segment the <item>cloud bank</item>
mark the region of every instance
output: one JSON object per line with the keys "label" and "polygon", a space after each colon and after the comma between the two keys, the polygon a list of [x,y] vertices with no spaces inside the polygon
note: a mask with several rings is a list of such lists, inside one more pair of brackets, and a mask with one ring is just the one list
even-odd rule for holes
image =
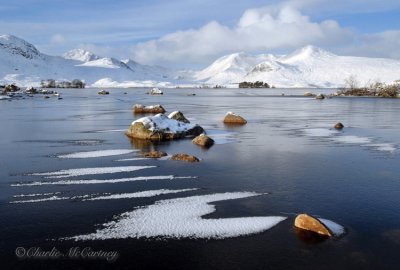
{"label": "cloud bank", "polygon": [[206,63],[222,54],[240,51],[253,52],[277,49],[294,49],[309,44],[322,46],[326,45],[339,44],[350,38],[352,34],[350,30],[343,28],[335,20],[326,20],[319,22],[314,22],[307,16],[303,14],[297,5],[289,1],[282,5],[267,6],[263,8],[246,10],[234,27],[229,27],[213,21],[197,29],[181,31],[166,35],[158,39],[138,44],[132,48],[133,58],[140,62],[152,64],[159,63],[189,62],[200,64]]}

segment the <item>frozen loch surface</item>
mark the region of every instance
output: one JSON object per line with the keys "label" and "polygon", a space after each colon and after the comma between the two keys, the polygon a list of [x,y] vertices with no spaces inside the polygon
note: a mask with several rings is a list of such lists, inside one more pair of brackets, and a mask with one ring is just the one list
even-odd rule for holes
{"label": "frozen loch surface", "polygon": [[96,233],[71,237],[76,240],[93,240],[98,239],[155,237],[176,238],[225,238],[258,233],[269,229],[286,219],[285,217],[276,216],[258,217],[225,218],[217,219],[205,219],[201,216],[212,213],[217,209],[209,203],[215,202],[252,197],[261,195],[261,194],[250,192],[237,192],[235,193],[223,193],[174,199],[159,201],[152,205],[134,210],[120,215],[119,220],[104,224],[105,228],[97,231]]}

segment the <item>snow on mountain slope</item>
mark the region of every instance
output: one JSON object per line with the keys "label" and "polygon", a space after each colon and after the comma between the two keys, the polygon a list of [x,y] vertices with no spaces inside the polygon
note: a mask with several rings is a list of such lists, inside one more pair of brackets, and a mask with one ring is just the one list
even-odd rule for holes
{"label": "snow on mountain slope", "polygon": [[236,84],[243,81],[263,81],[268,83],[277,87],[341,87],[345,85],[345,80],[352,75],[355,75],[361,86],[377,81],[391,83],[396,80],[400,79],[400,61],[389,59],[343,56],[339,56],[319,48],[312,46],[307,46],[286,56],[279,56],[263,55],[265,59],[259,56],[246,56],[246,59],[252,59],[253,62],[248,61],[242,62],[237,66],[238,61],[227,61],[227,59],[237,58],[237,54],[226,56],[219,59],[210,66],[197,74],[198,79],[210,84]]}
{"label": "snow on mountain slope", "polygon": [[125,86],[142,86],[166,84],[167,79],[170,83],[175,83],[173,72],[159,67],[146,66],[136,63],[138,67],[134,71],[125,63],[113,58],[102,58],[92,53],[82,50],[74,50],[67,53],[62,57],[55,56],[51,56],[41,53],[31,44],[21,39],[11,35],[0,35],[0,84],[15,83],[20,86],[39,86],[41,80],[50,79],[54,79],[60,81],[78,79],[84,80],[88,86],[97,84],[104,87],[113,86],[118,87],[119,83],[123,82]]}
{"label": "snow on mountain slope", "polygon": [[87,62],[96,60],[100,59],[100,57],[88,51],[81,49],[73,49],[73,50],[66,52],[63,56],[63,58],[71,60],[75,60],[83,62]]}

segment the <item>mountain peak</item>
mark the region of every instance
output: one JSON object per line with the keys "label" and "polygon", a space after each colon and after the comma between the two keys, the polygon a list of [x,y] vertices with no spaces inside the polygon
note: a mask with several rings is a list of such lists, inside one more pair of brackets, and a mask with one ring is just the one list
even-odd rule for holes
{"label": "mountain peak", "polygon": [[304,47],[303,47],[284,57],[286,63],[288,61],[292,62],[297,61],[301,61],[305,60],[309,58],[317,57],[330,56],[335,56],[334,54],[321,48],[312,45],[308,45]]}
{"label": "mountain peak", "polygon": [[63,58],[67,59],[80,61],[83,62],[87,62],[96,60],[100,59],[100,57],[91,52],[88,51],[83,49],[74,49],[67,52],[63,55]]}
{"label": "mountain peak", "polygon": [[11,35],[0,35],[0,49],[2,49],[12,54],[21,56],[28,59],[32,59],[37,57],[41,55],[39,51],[37,50],[35,46],[24,40],[15,36]]}

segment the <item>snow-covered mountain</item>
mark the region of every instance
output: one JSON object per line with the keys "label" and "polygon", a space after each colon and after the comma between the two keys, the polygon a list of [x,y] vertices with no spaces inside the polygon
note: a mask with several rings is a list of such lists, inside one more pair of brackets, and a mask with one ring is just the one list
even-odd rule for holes
{"label": "snow-covered mountain", "polygon": [[180,83],[175,78],[178,73],[158,66],[150,66],[142,65],[131,60],[127,60],[121,61],[114,58],[101,57],[87,51],[80,49],[75,49],[64,54],[63,57],[46,55],[40,52],[31,44],[26,41],[11,35],[0,35],[0,84],[15,83],[20,86],[40,85],[40,80],[53,79],[60,81],[78,79],[84,80],[88,86],[117,86],[122,85],[127,87],[136,86],[166,86]]}
{"label": "snow-covered mountain", "polygon": [[345,56],[339,56],[319,48],[312,46],[307,46],[288,55],[283,55],[277,56],[261,54],[262,55],[250,55],[242,53],[237,53],[222,57],[217,60],[207,68],[198,72],[195,76],[196,79],[204,82],[210,84],[230,85],[245,81],[253,82],[258,81],[263,81],[278,87],[342,87],[349,76],[355,76],[359,82],[361,86],[377,81],[389,83],[400,79],[400,61],[391,59],[372,58]]}
{"label": "snow-covered mountain", "polygon": [[391,59],[339,56],[319,48],[311,46],[307,46],[288,55],[278,55],[264,54],[254,55],[243,53],[236,53],[221,57],[205,69],[198,71],[174,71],[163,67],[143,65],[130,59],[120,60],[114,58],[102,57],[81,49],[76,49],[65,53],[62,57],[43,54],[27,41],[11,35],[0,35],[0,84],[15,83],[20,86],[39,85],[41,80],[52,79],[60,81],[78,79],[84,80],[88,86],[99,87],[114,87],[159,86],[163,87],[206,85],[212,86],[221,85],[237,87],[239,82],[246,81],[252,82],[259,81],[266,82],[277,87],[342,87],[346,79],[353,75],[358,80],[361,86],[377,81],[389,83],[400,79],[400,61]]}

